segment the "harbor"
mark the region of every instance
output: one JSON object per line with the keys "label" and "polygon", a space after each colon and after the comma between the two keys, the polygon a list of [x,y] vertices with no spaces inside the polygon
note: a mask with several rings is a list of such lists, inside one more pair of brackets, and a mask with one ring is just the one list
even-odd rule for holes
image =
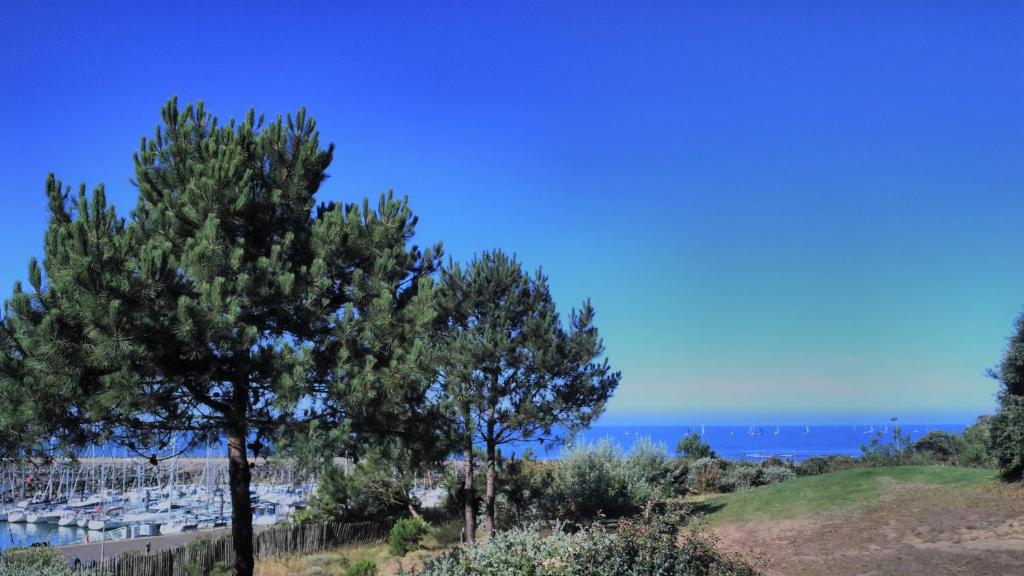
{"label": "harbor", "polygon": [[[173,458],[153,464],[148,458],[90,456],[74,460],[52,460],[46,463],[11,461],[0,464],[0,548],[40,545],[60,546],[81,545],[216,530],[230,526],[230,497],[227,485],[227,460],[222,458]],[[254,526],[268,526],[288,521],[294,513],[305,508],[314,485],[313,475],[300,472],[290,463],[259,460],[253,464],[253,482],[250,489]]]}

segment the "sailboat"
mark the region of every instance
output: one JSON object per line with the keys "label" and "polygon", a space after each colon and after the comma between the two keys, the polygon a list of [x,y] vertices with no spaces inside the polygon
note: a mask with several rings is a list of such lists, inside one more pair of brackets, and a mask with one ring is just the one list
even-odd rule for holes
{"label": "sailboat", "polygon": [[778,435],[780,434],[780,429],[777,425],[775,432],[773,434],[777,436]]}
{"label": "sailboat", "polygon": [[809,426],[805,425],[803,434],[805,435],[809,435],[810,434],[810,430]]}

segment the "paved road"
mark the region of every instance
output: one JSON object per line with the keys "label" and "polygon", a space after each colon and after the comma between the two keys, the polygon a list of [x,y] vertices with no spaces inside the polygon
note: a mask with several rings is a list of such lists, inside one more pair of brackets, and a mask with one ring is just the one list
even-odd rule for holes
{"label": "paved road", "polygon": [[111,540],[103,543],[96,541],[85,544],[78,544],[58,547],[57,549],[71,561],[78,557],[84,563],[100,559],[102,545],[103,556],[107,558],[131,551],[145,552],[147,544],[150,544],[152,552],[175,547],[192,541],[198,538],[210,538],[220,536],[229,532],[228,527],[198,532],[192,532],[122,540]]}

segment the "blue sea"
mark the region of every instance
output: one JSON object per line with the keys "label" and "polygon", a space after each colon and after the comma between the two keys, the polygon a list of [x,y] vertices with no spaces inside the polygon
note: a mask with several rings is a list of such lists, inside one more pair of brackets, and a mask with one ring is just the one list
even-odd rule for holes
{"label": "blue sea", "polygon": [[[638,439],[646,438],[665,447],[667,452],[673,453],[679,440],[689,433],[702,434],[703,441],[709,444],[718,455],[725,458],[758,462],[773,456],[798,462],[817,456],[837,455],[858,456],[862,453],[861,447],[877,437],[884,443],[894,442],[892,426],[884,424],[874,425],[853,425],[779,426],[771,425],[749,426],[596,426],[581,433],[573,440],[575,444],[596,442],[607,439],[617,443],[627,453]],[[901,424],[901,434],[915,441],[933,429],[960,434],[967,426],[962,424]],[[535,443],[520,443],[504,449],[503,454],[514,453],[521,456],[529,447],[537,458],[555,458],[568,447],[545,449]]]}

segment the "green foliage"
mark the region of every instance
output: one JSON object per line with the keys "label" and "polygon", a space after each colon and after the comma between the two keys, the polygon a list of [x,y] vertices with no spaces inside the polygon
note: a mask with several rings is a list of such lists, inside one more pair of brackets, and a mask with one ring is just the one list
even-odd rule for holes
{"label": "green foliage", "polygon": [[1002,387],[999,396],[1000,407],[990,424],[990,453],[1001,469],[1005,478],[1012,480],[1024,480],[1024,312],[1015,321],[1015,333],[1010,339],[999,367],[990,374],[1000,382]]}
{"label": "green foliage", "polygon": [[317,492],[311,500],[309,508],[298,517],[297,521],[334,521],[351,522],[395,517],[408,511],[416,502],[410,493],[412,486],[412,478],[392,462],[378,453],[371,452],[357,463],[346,467],[328,465],[318,477]]}
{"label": "green foliage", "polygon": [[217,562],[211,569],[209,573],[202,576],[234,576],[235,572],[232,567],[223,562]]}
{"label": "green foliage", "polygon": [[348,566],[344,572],[344,576],[377,576],[379,572],[376,563],[368,559],[362,559]]}
{"label": "green foliage", "polygon": [[855,458],[847,456],[842,456],[833,455],[824,457],[812,457],[795,466],[795,472],[800,476],[808,476],[824,474],[854,468],[860,465]]}
{"label": "green foliage", "polygon": [[991,420],[991,442],[990,451],[1007,480],[1021,480],[1024,476],[1024,396],[1005,394],[1001,399],[999,411]]}
{"label": "green foliage", "polygon": [[674,491],[668,483],[668,468],[664,446],[655,444],[648,439],[638,439],[630,453],[624,455],[620,447],[610,440],[603,440],[595,444],[580,444],[563,453],[560,459],[549,464],[542,479],[536,483],[544,488],[535,492],[539,494],[539,517],[582,522],[602,516],[616,517],[636,513],[650,503],[662,500]]}
{"label": "green foliage", "polygon": [[718,491],[721,484],[725,462],[716,458],[706,457],[691,462],[687,479],[687,486],[690,491],[700,494],[714,492]]}
{"label": "green foliage", "polygon": [[47,547],[11,549],[0,552],[0,576],[100,576],[98,572],[90,570],[74,571],[70,568],[67,559],[57,550]]}
{"label": "green foliage", "polygon": [[[0,321],[0,425],[25,435],[3,434],[5,446],[31,447],[43,438],[69,446],[116,441],[138,451],[163,448],[171,437],[184,431],[195,443],[228,437],[233,503],[237,523],[248,517],[249,454],[258,455],[271,442],[280,447],[286,440],[297,453],[322,455],[365,435],[418,441],[426,455],[438,445],[438,427],[422,425],[435,418],[436,351],[429,346],[436,314],[432,279],[441,249],[409,246],[417,221],[406,200],[383,194],[377,203],[317,202],[316,196],[333,156],[333,147],[321,147],[315,121],[303,110],[268,123],[251,111],[239,122],[220,123],[199,104],[181,109],[173,99],[162,110],[163,123],[134,156],[137,204],[125,220],[108,204],[102,185],[89,196],[83,186],[75,196],[51,175],[45,184],[50,216],[42,268],[35,259],[29,263],[29,290],[17,284]],[[247,537],[234,539],[240,576],[249,576],[253,560]]]}
{"label": "green foliage", "polygon": [[863,465],[872,466],[888,466],[926,463],[926,459],[919,458],[915,459],[913,445],[908,435],[901,435],[899,427],[893,427],[893,442],[887,442],[881,432],[876,432],[868,444],[861,446],[862,454],[860,460]]}
{"label": "green foliage", "polygon": [[978,418],[975,423],[967,427],[960,436],[961,441],[959,449],[959,464],[967,466],[988,467],[997,467],[998,463],[990,450],[992,435],[992,425],[993,417],[985,415]]}
{"label": "green foliage", "polygon": [[388,546],[390,554],[397,556],[403,556],[409,552],[418,548],[420,543],[429,531],[429,526],[421,518],[413,517],[400,519],[394,524],[389,533]]}
{"label": "green foliage", "polygon": [[660,575],[673,576],[706,576],[753,575],[757,572],[749,565],[720,551],[713,540],[704,533],[683,529],[681,516],[670,513],[659,513],[621,522],[618,530],[610,532],[596,525],[574,532],[567,532],[562,525],[534,525],[501,533],[495,538],[475,546],[460,548],[427,564],[419,576],[474,576],[485,574],[492,576],[640,576]]}
{"label": "green foliage", "polygon": [[913,449],[916,453],[925,455],[937,463],[952,464],[958,464],[958,446],[956,446],[956,434],[949,434],[940,430],[931,430],[924,436],[913,443]]}
{"label": "green foliage", "polygon": [[676,451],[689,459],[696,460],[703,458],[715,458],[716,454],[711,448],[709,444],[703,442],[700,435],[694,433],[685,435],[677,445]]}
{"label": "green foliage", "polygon": [[621,464],[621,474],[625,484],[627,497],[632,506],[639,508],[649,502],[663,498],[665,494],[664,489],[666,474],[666,450],[664,445],[654,443],[650,438],[642,437],[635,442]]}
{"label": "green foliage", "polygon": [[604,347],[594,322],[595,312],[589,301],[570,313],[566,326],[560,319],[545,276],[539,271],[527,274],[517,260],[500,251],[482,253],[465,267],[453,262],[442,270],[438,289],[439,319],[445,340],[444,392],[459,428],[456,433],[466,450],[471,451],[475,442],[485,446],[486,466],[491,472],[484,500],[484,511],[488,530],[493,527],[496,492],[493,475],[497,473],[497,448],[504,444],[543,437],[548,444],[559,442],[558,428],[574,431],[587,426],[601,411],[621,379],[602,358]]}
{"label": "green foliage", "polygon": [[601,515],[617,516],[632,512],[635,508],[630,501],[625,477],[622,473],[622,454],[619,446],[606,439],[594,444],[577,445],[565,452],[552,468],[549,488],[542,503],[545,510],[544,517],[580,521],[595,518]]}

